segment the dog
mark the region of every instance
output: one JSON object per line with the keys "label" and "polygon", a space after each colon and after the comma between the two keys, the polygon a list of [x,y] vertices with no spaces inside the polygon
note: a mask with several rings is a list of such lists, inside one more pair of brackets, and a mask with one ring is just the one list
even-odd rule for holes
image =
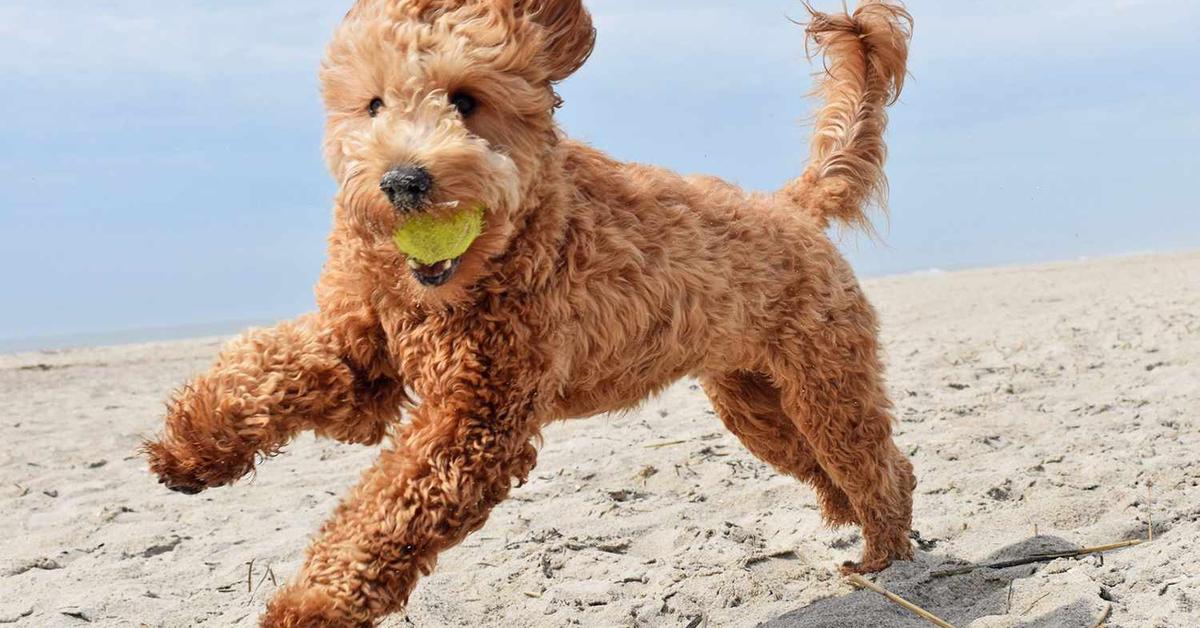
{"label": "dog", "polygon": [[[267,605],[262,626],[365,626],[403,609],[420,576],[434,570],[438,555],[484,525],[489,513],[534,467],[542,428],[550,422],[631,408],[683,377],[698,377],[723,422],[757,458],[813,486],[827,524],[862,526],[862,560],[842,566],[846,572],[875,572],[912,555],[910,536],[914,470],[892,441],[892,420],[879,353],[876,314],[827,232],[835,223],[867,227],[870,208],[883,205],[886,110],[903,88],[912,19],[901,5],[887,0],[866,0],[852,13],[811,13],[806,36],[824,60],[809,164],[800,176],[775,193],[748,193],[715,177],[684,177],[662,168],[620,162],[562,135],[553,115],[561,103],[554,86],[580,68],[592,52],[596,32],[582,0],[358,0],[336,32],[320,71],[327,116],[324,154],[338,186],[327,260],[317,288],[318,311],[271,328],[251,331],[224,347],[214,366],[173,395],[162,434],[143,445],[152,470],[168,488],[187,493],[233,483],[303,430],[349,443],[390,443],[312,543],[302,570]],[[405,218],[458,202],[485,208],[483,232],[459,258],[429,264],[406,259],[391,238]]]}

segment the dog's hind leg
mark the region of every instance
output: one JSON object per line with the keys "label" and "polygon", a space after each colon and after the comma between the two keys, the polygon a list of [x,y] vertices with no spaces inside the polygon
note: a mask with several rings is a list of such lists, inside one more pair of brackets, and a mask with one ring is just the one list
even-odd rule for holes
{"label": "dog's hind leg", "polygon": [[882,380],[882,367],[878,359],[873,312],[861,299],[842,311],[831,311],[822,326],[803,332],[803,340],[783,344],[772,358],[771,377],[781,390],[782,406],[811,447],[817,461],[833,481],[848,496],[862,528],[864,544],[861,562],[845,564],[844,572],[872,572],[882,570],[894,560],[911,558],[912,491],[916,486],[912,466],[892,441],[892,415]]}
{"label": "dog's hind leg", "polygon": [[763,374],[739,371],[705,378],[702,383],[716,410],[726,427],[736,435],[751,453],[779,470],[812,485],[819,500],[825,522],[833,527],[858,523],[857,517],[846,494],[834,484],[826,472],[822,469],[806,439],[783,410],[779,392]]}

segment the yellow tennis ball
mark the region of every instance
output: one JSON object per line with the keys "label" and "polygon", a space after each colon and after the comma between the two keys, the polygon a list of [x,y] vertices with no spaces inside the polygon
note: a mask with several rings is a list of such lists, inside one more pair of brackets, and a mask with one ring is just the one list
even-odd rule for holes
{"label": "yellow tennis ball", "polygon": [[421,264],[430,265],[442,261],[454,259],[464,254],[473,242],[482,234],[483,225],[484,208],[478,204],[448,215],[417,214],[409,217],[394,231],[393,240],[400,251]]}

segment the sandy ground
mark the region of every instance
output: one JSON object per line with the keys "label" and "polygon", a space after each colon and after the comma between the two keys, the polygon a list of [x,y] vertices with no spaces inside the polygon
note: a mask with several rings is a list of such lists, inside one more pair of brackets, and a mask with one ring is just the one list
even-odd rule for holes
{"label": "sandy ground", "polygon": [[[1200,464],[1200,252],[891,278],[866,282],[883,318],[900,445],[912,456],[919,477],[915,521],[924,543],[916,561],[893,566],[877,580],[961,626],[1192,626],[1200,624]],[[496,510],[486,528],[443,557],[439,570],[418,587],[406,617],[390,618],[384,626],[881,626],[923,625],[872,593],[856,591],[835,574],[835,565],[858,554],[858,531],[823,529],[810,490],[749,457],[713,415],[701,391],[686,380],[637,412],[552,427],[532,481]],[[220,340],[205,340],[0,356],[0,622],[23,626],[250,626],[278,581],[295,572],[308,537],[376,452],[305,438],[240,485],[188,498],[159,487],[133,452],[141,436],[155,432],[168,391],[212,360]],[[953,564],[1114,542],[1145,535],[1152,515],[1156,540],[1103,556],[934,579],[929,572]]]}

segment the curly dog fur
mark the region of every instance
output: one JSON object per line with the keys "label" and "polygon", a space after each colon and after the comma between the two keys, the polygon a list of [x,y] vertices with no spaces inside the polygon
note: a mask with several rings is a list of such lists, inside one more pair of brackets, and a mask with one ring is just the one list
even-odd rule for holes
{"label": "curly dog fur", "polygon": [[[778,194],[751,194],[713,177],[683,177],[661,168],[620,162],[562,136],[552,116],[560,102],[552,86],[577,70],[591,53],[595,29],[580,0],[359,0],[335,35],[320,73],[328,113],[325,155],[339,186],[326,266],[317,289],[319,311],[273,328],[253,331],[225,347],[216,365],[174,396],[161,437],[145,445],[153,472],[170,488],[191,493],[234,482],[304,429],[349,443],[392,442],[313,542],[301,573],[275,596],[261,622],[266,626],[364,626],[403,608],[420,575],[431,573],[440,553],[484,525],[489,513],[535,466],[541,428],[553,421],[632,407],[681,377],[699,376],[726,426],[762,460],[814,486],[828,523],[863,527],[862,559],[844,569],[873,572],[910,555],[912,467],[892,442],[890,404],[883,385],[875,313],[826,232],[832,221],[867,226],[866,208],[883,197],[885,107],[898,96],[904,76],[911,19],[895,2],[867,0],[851,14],[812,14],[807,34],[825,59],[809,167]],[[416,211],[428,211],[457,200],[487,207],[485,234],[434,284],[398,252],[389,236],[406,214],[380,187],[381,178],[398,165],[422,167],[430,183]]]}

